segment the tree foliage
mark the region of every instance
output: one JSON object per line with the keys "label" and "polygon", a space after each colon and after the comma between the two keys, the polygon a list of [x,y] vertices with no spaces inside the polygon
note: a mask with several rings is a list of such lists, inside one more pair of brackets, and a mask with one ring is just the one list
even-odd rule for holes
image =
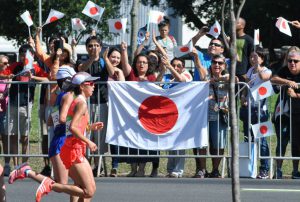
{"label": "tree foliage", "polygon": [[[0,35],[5,36],[9,39],[16,39],[19,44],[24,42],[28,36],[28,30],[27,26],[23,21],[20,16],[25,10],[29,11],[32,17],[35,26],[38,26],[39,17],[38,4],[38,0],[30,1],[32,0],[1,0],[0,25]],[[88,0],[42,0],[42,23],[45,22],[51,9],[57,10],[65,14],[63,18],[55,22],[48,24],[43,27],[43,36],[47,38],[55,33],[63,33],[67,35],[67,36],[73,34],[71,28],[71,18],[78,17],[88,24],[86,24],[87,30],[77,34],[77,36],[81,34],[89,33],[97,21],[81,13]],[[108,31],[107,19],[111,18],[118,17],[119,13],[119,7],[121,0],[117,0],[95,1],[94,2],[102,7],[106,7],[104,13],[96,29],[98,33],[102,39],[109,39],[111,36]],[[35,28],[31,27],[32,33],[35,32]]]}
{"label": "tree foliage", "polygon": [[[274,1],[266,0],[250,0],[246,2],[240,16],[245,18],[247,22],[246,29],[247,33],[252,36],[255,29],[260,28],[260,36],[263,46],[270,49],[283,46],[284,45],[300,45],[300,31],[292,27],[291,28],[293,38],[279,32],[275,25],[277,17],[281,16],[288,20],[300,20],[299,5],[299,1],[291,0],[278,0]],[[208,24],[211,25],[216,19],[221,21],[221,14],[222,0],[205,0],[201,1],[197,0],[166,0],[166,7],[170,7],[174,9],[175,13],[173,14],[183,16],[186,23],[190,23],[190,27],[195,28],[201,28],[203,24],[200,19],[206,19]],[[229,8],[228,5],[225,9],[225,32],[229,32]],[[144,0],[143,3],[149,3],[152,5],[157,5],[161,2],[158,0]],[[235,5],[239,4],[241,0],[235,0]]]}

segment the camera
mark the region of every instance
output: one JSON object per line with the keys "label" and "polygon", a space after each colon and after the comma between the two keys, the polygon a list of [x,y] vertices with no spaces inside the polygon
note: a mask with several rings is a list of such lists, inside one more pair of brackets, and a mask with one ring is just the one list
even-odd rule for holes
{"label": "camera", "polygon": [[54,50],[56,53],[59,48],[62,50],[63,50],[63,40],[62,39],[58,39],[54,41]]}

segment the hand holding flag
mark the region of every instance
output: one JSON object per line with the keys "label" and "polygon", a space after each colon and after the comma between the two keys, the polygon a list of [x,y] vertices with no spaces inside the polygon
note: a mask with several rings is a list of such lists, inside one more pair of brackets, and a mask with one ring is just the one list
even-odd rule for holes
{"label": "hand holding flag", "polygon": [[62,13],[53,9],[51,9],[47,19],[43,26],[50,23],[57,21],[57,20],[62,18],[64,17],[64,13]]}

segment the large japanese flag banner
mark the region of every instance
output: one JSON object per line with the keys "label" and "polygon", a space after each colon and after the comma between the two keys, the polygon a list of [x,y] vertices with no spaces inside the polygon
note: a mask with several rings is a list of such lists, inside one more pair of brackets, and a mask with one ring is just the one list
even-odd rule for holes
{"label": "large japanese flag banner", "polygon": [[47,19],[45,23],[43,24],[45,25],[51,23],[60,19],[64,17],[64,13],[62,13],[53,9],[51,9]]}
{"label": "large japanese flag banner", "polygon": [[109,32],[114,33],[125,33],[126,31],[127,18],[123,18],[121,19],[109,19],[108,22],[109,28]]}
{"label": "large japanese flag banner", "polygon": [[276,25],[275,23],[276,27],[280,30],[279,31],[289,36],[292,36],[290,28],[288,24],[289,21],[288,21],[285,19],[281,17],[279,17],[278,19],[277,17]]}
{"label": "large japanese flag banner", "polygon": [[274,89],[273,91],[272,85],[270,81],[266,81],[259,85],[252,88],[251,87],[251,92],[254,100],[256,101],[261,100],[268,97],[273,95],[274,93]]}
{"label": "large japanese flag banner", "polygon": [[169,89],[163,89],[153,83],[145,82],[115,82],[113,81],[108,83],[109,95],[109,105],[108,122],[106,138],[106,142],[110,144],[134,148],[153,150],[174,150],[187,149],[206,146],[208,145],[208,137],[207,124],[209,84],[202,82],[194,82],[180,83]]}
{"label": "large japanese flag banner", "polygon": [[82,12],[84,14],[98,21],[101,19],[102,15],[104,12],[105,8],[103,8],[99,6],[91,1],[88,1],[85,7]]}

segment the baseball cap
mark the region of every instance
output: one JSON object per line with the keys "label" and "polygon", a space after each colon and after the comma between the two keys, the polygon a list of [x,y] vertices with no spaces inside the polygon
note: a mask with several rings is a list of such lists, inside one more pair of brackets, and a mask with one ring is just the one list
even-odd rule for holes
{"label": "baseball cap", "polygon": [[71,67],[66,65],[64,65],[60,67],[59,68],[56,74],[56,79],[61,79],[65,78],[70,77],[72,78],[76,73],[74,69],[74,68]]}
{"label": "baseball cap", "polygon": [[83,82],[92,81],[99,79],[101,77],[93,77],[89,74],[85,72],[80,72],[76,74],[75,74],[72,79],[72,84],[77,85],[79,85],[83,83]]}

